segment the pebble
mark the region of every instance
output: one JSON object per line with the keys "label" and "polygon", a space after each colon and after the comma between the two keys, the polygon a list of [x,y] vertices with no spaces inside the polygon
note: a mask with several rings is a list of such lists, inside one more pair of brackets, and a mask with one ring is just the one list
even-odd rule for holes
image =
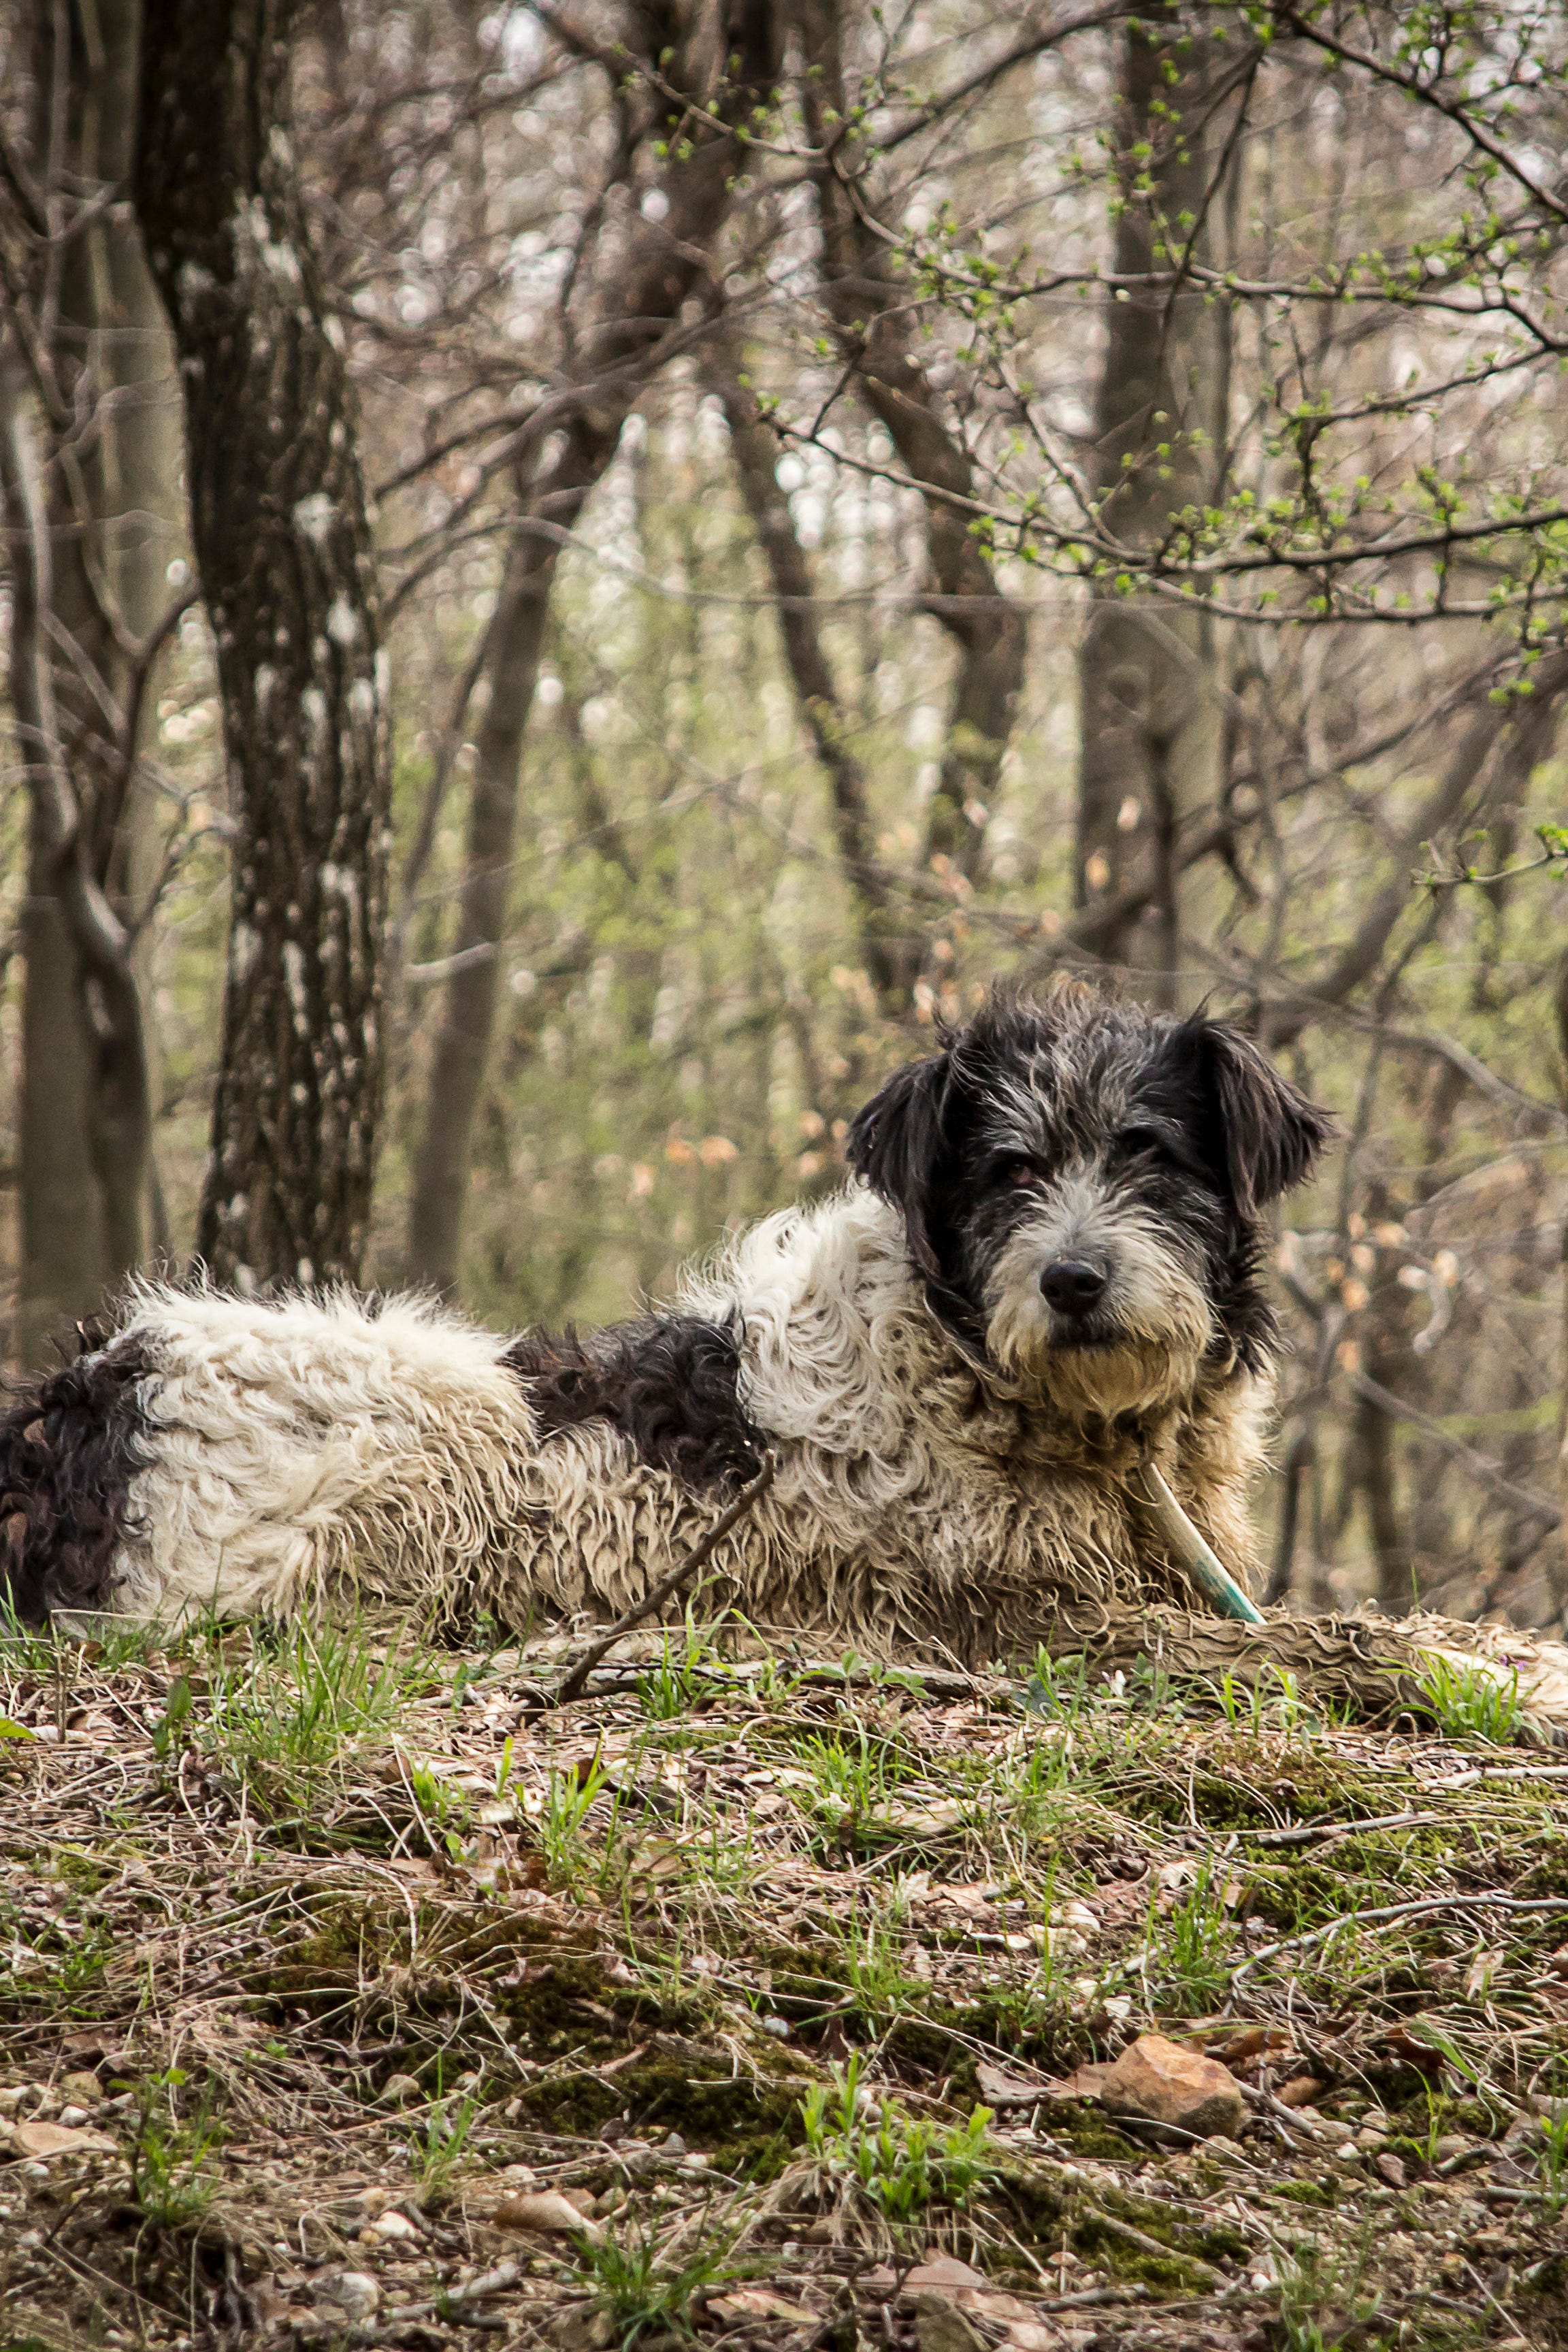
{"label": "pebble", "polygon": [[403,2103],[420,2095],[420,2085],[414,2076],[405,2074],[396,2074],[390,2078],[379,2095],[380,2103]]}
{"label": "pebble", "polygon": [[400,2211],[389,2210],[379,2216],[371,2225],[366,2234],[388,2241],[398,2241],[415,2239],[418,2233],[413,2223]]}
{"label": "pebble", "polygon": [[341,2309],[352,2323],[362,2323],[374,2315],[380,2306],[381,2290],[377,2281],[367,2273],[348,2271],[316,2281],[314,2292],[318,2299],[324,2300]]}

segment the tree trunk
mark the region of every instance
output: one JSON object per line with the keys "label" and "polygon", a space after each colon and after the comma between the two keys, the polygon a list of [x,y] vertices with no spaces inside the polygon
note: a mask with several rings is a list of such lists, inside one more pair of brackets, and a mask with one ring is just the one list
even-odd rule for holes
{"label": "tree trunk", "polygon": [[847,117],[841,42],[842,12],[833,0],[798,0],[797,16],[805,65],[801,90],[819,205],[826,298],[840,350],[854,368],[859,394],[887,430],[906,472],[931,493],[926,499],[927,553],[932,580],[927,606],[957,647],[958,661],[936,791],[927,817],[925,856],[945,858],[968,877],[977,870],[1024,675],[1026,639],[1025,617],[1009,604],[963,511],[948,501],[973,497],[976,486],[968,452],[942,420],[932,389],[907,350],[909,295],[891,272],[887,247],[867,225],[865,186],[854,183],[843,131]]}
{"label": "tree trunk", "polygon": [[[525,734],[559,550],[558,541],[531,525],[569,528],[616,456],[626,417],[664,356],[663,341],[706,269],[708,252],[727,215],[740,152],[735,132],[773,95],[781,32],[773,0],[709,0],[691,10],[673,48],[656,46],[646,59],[653,98],[626,152],[626,181],[647,180],[642,205],[603,205],[596,240],[576,271],[569,325],[578,396],[559,452],[537,483],[520,494],[521,512],[509,537],[502,586],[478,677],[489,695],[479,742],[457,940],[434,1051],[409,1217],[407,1271],[412,1278],[447,1290],[458,1281],[464,1192],[496,1006]],[[680,139],[671,139],[672,89],[685,94]],[[665,200],[664,211],[645,202],[654,184]]]}
{"label": "tree trunk", "polygon": [[856,911],[864,962],[885,1013],[906,1011],[921,959],[909,913],[900,914],[878,864],[868,781],[851,744],[852,719],[845,709],[819,630],[807,562],[795,529],[788,500],[774,477],[777,446],[742,377],[741,357],[727,336],[713,338],[704,365],[708,383],[723,406],[742,495],[771,575],[785,658],[798,706],[829,785],[834,832],[845,877]]}
{"label": "tree trunk", "polygon": [[42,632],[35,648],[18,647],[34,808],[30,830],[21,1107],[21,1352],[35,1358],[52,1327],[93,1310],[102,1291],[144,1261],[151,1176],[151,1079],[144,1019],[120,974],[101,965],[108,937],[95,911],[85,944],[72,927],[79,886],[58,870],[62,854],[81,866],[121,927],[132,934],[156,866],[152,800],[138,777],[135,711],[167,600],[163,580],[179,505],[177,415],[168,332],[132,217],[111,199],[130,174],[141,0],[103,0],[90,14],[41,8],[32,16],[30,145],[60,254],[57,303],[48,297],[46,271],[29,287],[25,305],[42,368],[29,393],[16,353],[5,365],[13,563],[29,575],[17,588]]}
{"label": "tree trunk", "polygon": [[245,1286],[359,1277],[365,1240],[382,1081],[380,1002],[389,838],[390,747],[386,679],[352,386],[320,293],[293,160],[287,73],[296,0],[148,0],[135,193],[153,268],[174,326],[184,394],[194,544],[216,642],[234,842],[232,908],[211,1150],[198,1226],[198,1252],[217,1278]]}
{"label": "tree trunk", "polygon": [[[1206,122],[1225,51],[1180,38],[1173,10],[1156,5],[1122,38],[1118,134],[1121,178],[1112,268],[1117,278],[1148,281],[1118,289],[1109,305],[1095,424],[1094,490],[1100,523],[1122,542],[1154,551],[1182,509],[1205,499],[1225,424],[1228,355],[1225,309],[1180,279],[1187,245],[1207,257],[1219,146]],[[1213,688],[1212,624],[1168,604],[1106,598],[1093,604],[1079,656],[1080,740],[1076,887],[1079,908],[1148,889],[1145,915],[1113,924],[1100,950],[1109,960],[1153,971],[1159,1001],[1173,1004],[1180,950],[1179,846],[1184,831],[1219,804],[1223,733],[1220,701]]]}

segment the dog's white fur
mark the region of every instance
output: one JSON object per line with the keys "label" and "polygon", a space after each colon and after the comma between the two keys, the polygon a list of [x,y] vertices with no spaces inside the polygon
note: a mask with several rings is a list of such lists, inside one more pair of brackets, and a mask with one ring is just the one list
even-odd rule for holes
{"label": "dog's white fur", "polygon": [[[144,1284],[127,1319],[154,1368],[142,1394],[156,1460],[135,1478],[116,1570],[115,1608],[143,1618],[197,1609],[285,1612],[332,1595],[358,1594],[461,1617],[483,1610],[519,1630],[550,1615],[617,1612],[640,1596],[722,1512],[727,1493],[692,1493],[639,1462],[616,1431],[595,1423],[542,1438],[501,1339],[422,1299],[393,1298],[372,1312],[347,1295],[271,1303]],[[1074,1388],[1063,1363],[1028,1397],[974,1369],[932,1318],[911,1271],[900,1213],[858,1183],[816,1207],[764,1219],[684,1287],[684,1309],[738,1328],[742,1407],[779,1460],[775,1485],[716,1555],[738,1607],[754,1624],[840,1632],[868,1649],[917,1645],[972,1657],[1047,1623],[1054,1595],[1192,1599],[1184,1579],[1131,1514],[1118,1485],[1135,1455]],[[1253,1559],[1243,1489],[1259,1461],[1270,1386],[1237,1369],[1200,1378],[1201,1328],[1193,1300],[1167,1293],[1161,1308],[1165,1339],[1189,1334],[1191,1384],[1163,1402],[1157,1454],[1186,1507],[1238,1575]],[[1134,1279],[1139,1253],[1122,1234],[1118,1247]]]}

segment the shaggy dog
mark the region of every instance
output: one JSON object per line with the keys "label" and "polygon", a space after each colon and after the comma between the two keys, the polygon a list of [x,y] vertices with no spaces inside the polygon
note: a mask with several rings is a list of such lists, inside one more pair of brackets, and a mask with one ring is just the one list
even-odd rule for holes
{"label": "shaggy dog", "polygon": [[526,1629],[542,1618],[617,1612],[642,1596],[716,1520],[772,1448],[776,1480],[715,1556],[731,1601],[754,1626],[815,1628],[874,1650],[994,1655],[1047,1625],[1058,1597],[1194,1600],[1127,1486],[1150,1456],[1233,1573],[1245,1578],[1256,1549],[1243,1503],[1272,1400],[1277,1330],[1260,1283],[1266,1204],[1309,1173],[1331,1127],[1241,1034],[1205,1016],[1160,1017],[1070,987],[1037,1004],[998,995],[935,1053],[899,1070],[852,1124],[849,1185],[821,1203],[766,1217],[687,1283],[677,1307],[589,1337],[499,1339],[422,1298],[291,1295],[268,1303],[198,1286],[136,1286],[117,1325],[0,1418],[0,1559],[19,1615],[81,1610],[168,1619],[190,1609],[281,1614],[345,1593]]}

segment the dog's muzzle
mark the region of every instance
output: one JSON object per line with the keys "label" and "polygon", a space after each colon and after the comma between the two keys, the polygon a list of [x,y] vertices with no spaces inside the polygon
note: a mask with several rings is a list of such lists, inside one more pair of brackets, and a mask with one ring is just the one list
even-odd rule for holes
{"label": "dog's muzzle", "polygon": [[1039,1287],[1047,1305],[1070,1324],[1081,1322],[1101,1304],[1110,1284],[1109,1267],[1101,1261],[1085,1254],[1058,1257],[1047,1265],[1039,1276]]}

